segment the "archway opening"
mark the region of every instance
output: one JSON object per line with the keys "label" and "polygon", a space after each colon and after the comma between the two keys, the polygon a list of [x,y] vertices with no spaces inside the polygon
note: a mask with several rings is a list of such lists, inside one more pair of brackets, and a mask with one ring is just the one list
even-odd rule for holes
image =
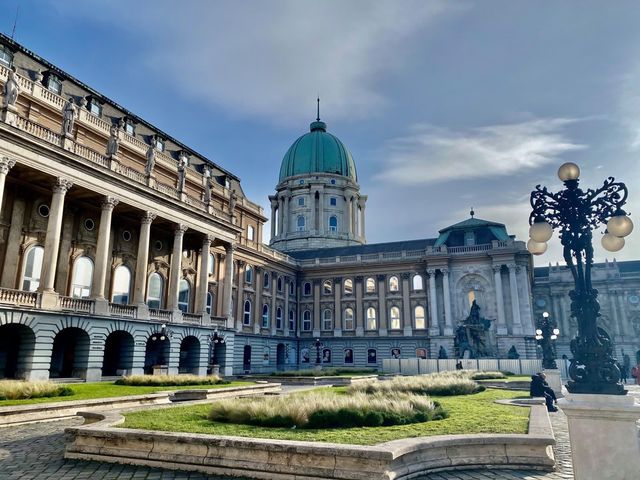
{"label": "archway opening", "polygon": [[180,355],[178,372],[181,373],[198,374],[200,363],[200,341],[194,336],[187,336],[182,340],[180,347]]}
{"label": "archway opening", "polygon": [[150,336],[147,341],[145,355],[144,374],[152,374],[154,367],[164,366],[167,367],[170,355],[170,342],[167,336],[159,334],[155,334]]}
{"label": "archway opening", "polygon": [[281,370],[284,366],[285,362],[285,358],[286,348],[284,344],[280,343],[278,345],[277,343],[276,356],[276,368]]}
{"label": "archway opening", "polygon": [[88,365],[88,359],[90,344],[89,335],[82,329],[75,327],[71,327],[61,330],[54,339],[50,367],[50,378],[85,378]]}
{"label": "archway opening", "polygon": [[13,379],[22,379],[27,377],[32,365],[33,355],[35,343],[35,335],[31,328],[21,324],[7,324],[0,326],[0,378]]}
{"label": "archway opening", "polygon": [[125,331],[113,331],[107,338],[105,344],[105,348],[103,360],[102,371],[102,376],[120,376],[130,374],[133,366],[134,342],[132,335]]}

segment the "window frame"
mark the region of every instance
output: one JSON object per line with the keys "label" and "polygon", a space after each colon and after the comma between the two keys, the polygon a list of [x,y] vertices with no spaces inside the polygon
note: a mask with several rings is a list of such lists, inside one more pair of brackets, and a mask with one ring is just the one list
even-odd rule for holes
{"label": "window frame", "polygon": [[[399,307],[394,305],[390,307],[389,312],[389,324],[390,330],[399,330],[402,328],[401,315],[401,311]],[[395,312],[398,315],[394,315]],[[394,321],[396,323],[394,326]]]}
{"label": "window frame", "polygon": [[283,311],[281,306],[276,307],[276,329],[278,330],[282,330],[283,328]]}
{"label": "window frame", "polygon": [[246,326],[250,326],[251,324],[252,302],[250,299],[246,299],[244,303],[243,316],[243,325]]}
{"label": "window frame", "polygon": [[301,322],[302,323],[301,328],[302,331],[307,332],[312,330],[312,317],[311,312],[309,309],[305,309],[307,310],[304,310]]}
{"label": "window frame", "polygon": [[322,330],[325,331],[332,331],[334,327],[333,314],[332,310],[327,308],[323,310],[322,315]]}
{"label": "window frame", "polygon": [[[422,305],[416,305],[414,308],[413,317],[414,315],[414,328],[417,330],[423,330],[427,328],[426,319],[426,310],[424,306]],[[417,314],[418,309],[422,309],[422,313],[421,318]],[[422,326],[418,326],[418,318],[422,319]]]}
{"label": "window frame", "polygon": [[313,293],[313,289],[311,283],[312,282],[305,282],[303,285],[303,296],[311,296]]}
{"label": "window frame", "polygon": [[253,226],[252,225],[248,225],[247,228],[247,240],[250,241],[255,241],[255,230]]}
{"label": "window frame", "polygon": [[[329,232],[337,232],[338,230],[338,220],[337,216],[333,215],[331,215],[328,220],[328,224]],[[332,225],[333,222],[336,225]]]}
{"label": "window frame", "polygon": [[261,328],[269,328],[270,320],[270,309],[268,304],[264,302],[262,309],[262,319]]}
{"label": "window frame", "polygon": [[[375,307],[371,306],[366,309],[366,330],[373,331],[378,329],[377,316],[377,310]],[[370,312],[373,312],[373,316],[370,316]],[[371,320],[373,320],[373,327],[370,325],[372,325]]]}
{"label": "window frame", "polygon": [[288,323],[290,332],[291,331],[295,331],[295,311],[292,309],[290,309],[289,312],[288,320],[289,324]]}
{"label": "window frame", "polygon": [[[94,268],[94,264],[93,260],[89,257],[85,255],[81,255],[75,259],[72,270],[72,279],[69,293],[72,298],[90,298],[91,294],[93,272]],[[77,278],[78,274],[77,269],[80,262],[85,260],[89,262],[90,267],[89,274],[88,285],[79,285],[77,282]],[[79,296],[76,293],[76,288],[80,288],[81,292]],[[86,294],[81,293],[86,289]]]}
{"label": "window frame", "polygon": [[[355,319],[354,310],[350,307],[348,307],[344,309],[344,315],[343,320],[344,330],[349,331],[351,331],[355,330]],[[351,322],[351,326],[349,327],[347,322]]]}
{"label": "window frame", "polygon": [[245,270],[245,276],[244,274],[245,280],[245,284],[250,285],[254,284],[253,283],[253,279],[254,267],[250,265],[249,264]]}
{"label": "window frame", "polygon": [[323,281],[322,292],[323,295],[332,295],[334,290],[333,289],[333,282],[329,279],[327,279]]}
{"label": "window frame", "polygon": [[[184,313],[190,313],[191,303],[191,292],[192,288],[191,284],[188,279],[184,278],[180,278],[178,285],[178,300],[177,305],[179,310],[180,310]],[[186,303],[183,299],[181,302],[181,296],[184,291],[188,292],[187,293],[187,298]],[[182,286],[186,284],[187,285],[187,289],[183,291]]]}
{"label": "window frame", "polygon": [[[113,275],[112,283],[112,287],[111,302],[114,303],[124,305],[128,305],[131,298],[131,294],[132,282],[133,274],[131,269],[127,266],[123,264],[119,264],[115,269]],[[116,283],[118,280],[118,270],[125,269],[128,273],[128,292],[120,291],[116,291]],[[127,301],[116,301],[116,295],[123,297]]]}
{"label": "window frame", "polygon": [[[43,262],[44,262],[44,247],[40,245],[32,245],[24,254],[22,278],[21,286],[23,291],[29,291],[34,292],[38,290],[41,279]],[[38,251],[39,248],[40,253],[39,268],[36,268],[38,260],[35,252],[31,275],[27,276],[27,270],[29,253]],[[25,288],[25,282],[29,282],[29,288]],[[35,286],[30,284],[35,281]],[[37,278],[35,275],[37,272]]]}
{"label": "window frame", "polygon": [[4,45],[0,45],[0,64],[4,65],[5,67],[10,68],[13,63],[14,55],[14,54],[8,47]]}
{"label": "window frame", "polygon": [[306,220],[304,216],[303,215],[299,215],[296,220],[296,231],[298,232],[302,232],[306,231]]}
{"label": "window frame", "polygon": [[[353,280],[349,278],[343,280],[343,294],[346,295],[353,295]],[[349,285],[349,291],[347,291],[347,285]]]}
{"label": "window frame", "polygon": [[[377,289],[377,286],[376,281],[374,277],[369,277],[366,279],[365,286],[365,293],[368,294],[376,293]],[[370,289],[370,285],[371,283],[372,287]]]}
{"label": "window frame", "polygon": [[[159,310],[163,308],[164,300],[164,289],[165,279],[160,273],[156,271],[151,273],[147,280],[146,305],[151,309]],[[152,278],[156,278],[155,275],[160,281],[160,293],[158,297],[150,298],[150,294]],[[149,301],[157,301],[158,305],[157,307],[149,305]]]}
{"label": "window frame", "polygon": [[[412,278],[412,290],[415,291],[423,291],[424,289],[424,280],[421,274],[415,274]],[[416,288],[416,282],[419,281],[419,288]]]}
{"label": "window frame", "polygon": [[398,292],[400,291],[399,284],[399,280],[398,276],[394,275],[393,275],[391,276],[390,276],[387,283],[388,285],[389,292],[394,292],[392,293]]}

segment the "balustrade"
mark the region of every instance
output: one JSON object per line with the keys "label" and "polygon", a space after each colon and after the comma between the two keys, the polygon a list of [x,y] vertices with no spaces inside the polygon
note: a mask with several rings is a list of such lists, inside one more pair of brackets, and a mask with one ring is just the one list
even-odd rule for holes
{"label": "balustrade", "polygon": [[111,303],[109,303],[109,310],[111,315],[130,318],[136,318],[137,314],[137,307],[133,305],[126,305]]}
{"label": "balustrade", "polygon": [[36,292],[30,292],[18,290],[4,288],[0,288],[0,303],[20,306],[37,307],[38,293]]}
{"label": "balustrade", "polygon": [[167,310],[153,309],[149,309],[149,315],[150,319],[155,320],[167,321],[167,322],[171,321],[172,317],[171,311]]}
{"label": "balustrade", "polygon": [[85,313],[90,314],[94,312],[94,306],[95,302],[91,299],[84,299],[78,298],[61,296],[60,299],[60,306],[63,311],[71,311],[81,313]]}
{"label": "balustrade", "polygon": [[201,324],[202,322],[202,315],[198,314],[190,313],[183,312],[182,317],[184,323],[188,323]]}

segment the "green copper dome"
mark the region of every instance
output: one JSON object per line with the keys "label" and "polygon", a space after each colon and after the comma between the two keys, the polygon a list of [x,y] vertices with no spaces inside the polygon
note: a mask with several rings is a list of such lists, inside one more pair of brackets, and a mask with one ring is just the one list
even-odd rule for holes
{"label": "green copper dome", "polygon": [[357,182],[357,175],[353,159],[349,151],[339,139],[326,131],[326,123],[316,120],[310,124],[310,132],[298,138],[288,150],[283,159],[280,171],[279,182],[290,176],[318,173],[327,173],[340,175],[348,177]]}

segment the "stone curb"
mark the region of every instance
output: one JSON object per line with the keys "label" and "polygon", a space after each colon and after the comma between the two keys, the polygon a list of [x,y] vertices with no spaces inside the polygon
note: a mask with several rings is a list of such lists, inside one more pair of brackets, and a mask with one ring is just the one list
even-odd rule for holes
{"label": "stone curb", "polygon": [[366,381],[374,380],[378,380],[379,377],[376,373],[371,375],[367,375],[347,377],[339,376],[319,376],[315,377],[311,376],[266,376],[262,377],[254,376],[250,376],[240,377],[244,380],[253,381],[263,381],[271,383],[274,382],[287,385],[323,385],[344,386]]}
{"label": "stone curb", "polygon": [[405,480],[436,471],[491,467],[536,469],[549,471],[554,469],[555,462],[552,448],[555,442],[546,408],[542,405],[531,405],[529,434],[506,434],[454,435],[400,439],[372,446],[351,445],[320,442],[293,441],[113,428],[124,421],[124,417],[116,412],[82,414],[91,424],[65,429],[68,439],[64,458],[153,466],[213,474],[275,480],[318,480],[322,479],[383,480]]}
{"label": "stone curb", "polygon": [[44,403],[19,406],[12,406],[0,407],[0,427],[9,426],[29,422],[58,419],[77,415],[79,411],[98,411],[123,409],[148,405],[158,405],[169,404],[175,401],[183,401],[222,398],[281,392],[281,384],[263,384],[258,385],[227,387],[213,389],[185,390],[186,393],[175,395],[182,390],[171,390],[149,394],[74,401]]}

